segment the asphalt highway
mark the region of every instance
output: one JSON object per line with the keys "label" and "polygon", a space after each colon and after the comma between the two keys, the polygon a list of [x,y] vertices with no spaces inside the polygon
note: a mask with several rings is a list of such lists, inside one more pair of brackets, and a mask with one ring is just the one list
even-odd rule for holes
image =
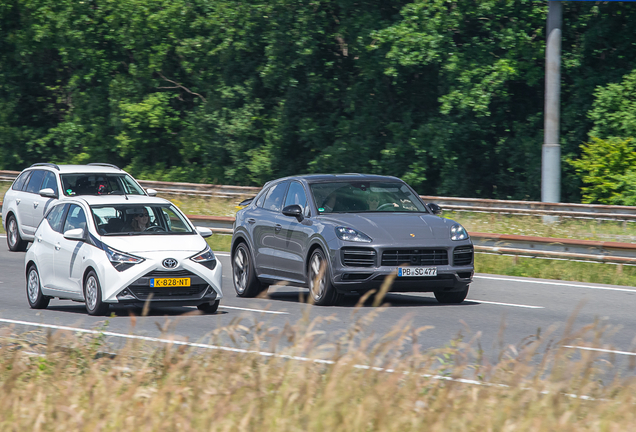
{"label": "asphalt highway", "polygon": [[[305,328],[307,323],[313,322],[317,337],[324,342],[335,342],[354,327],[358,329],[357,340],[367,337],[378,341],[394,329],[429,328],[418,335],[416,343],[423,349],[443,347],[459,336],[479,347],[494,361],[502,351],[513,350],[539,333],[553,332],[552,340],[558,340],[566,329],[566,323],[571,320],[575,331],[595,322],[606,328],[606,334],[595,348],[611,361],[623,364],[636,360],[636,315],[633,311],[636,300],[636,287],[627,287],[477,274],[465,302],[458,305],[440,305],[431,293],[388,294],[385,299],[387,306],[377,310],[369,302],[357,308],[359,297],[349,295],[341,306],[319,307],[303,303],[307,290],[283,286],[270,288],[267,298],[245,299],[236,296],[232,285],[229,255],[220,251],[217,256],[223,266],[223,297],[218,313],[211,315],[200,315],[191,307],[153,309],[147,316],[139,316],[142,310],[111,307],[113,315],[107,318],[87,316],[84,304],[53,299],[46,310],[31,310],[27,303],[25,285],[24,254],[7,251],[5,236],[0,235],[0,327],[12,326],[19,332],[63,326],[75,329],[106,329],[114,334],[167,338],[184,341],[216,344],[237,348],[254,348],[255,340],[260,350],[268,352],[276,350],[293,329]],[[591,338],[568,341],[573,353],[589,346]]]}

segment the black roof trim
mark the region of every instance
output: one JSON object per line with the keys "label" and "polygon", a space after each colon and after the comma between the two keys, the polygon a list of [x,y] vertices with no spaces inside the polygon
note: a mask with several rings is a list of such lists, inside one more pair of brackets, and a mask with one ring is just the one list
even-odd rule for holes
{"label": "black roof trim", "polygon": [[35,163],[30,166],[30,168],[35,167],[41,166],[45,166],[54,168],[59,171],[60,171],[60,169],[58,165],[51,163]]}
{"label": "black roof trim", "polygon": [[117,169],[121,171],[122,171],[122,169],[115,165],[106,163],[89,163],[86,165],[91,166],[98,166],[109,167]]}

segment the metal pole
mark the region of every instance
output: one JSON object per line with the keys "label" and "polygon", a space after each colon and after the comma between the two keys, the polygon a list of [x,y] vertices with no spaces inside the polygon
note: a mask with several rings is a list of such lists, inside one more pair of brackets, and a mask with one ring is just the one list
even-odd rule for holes
{"label": "metal pole", "polygon": [[559,140],[560,110],[560,79],[561,45],[562,5],[560,1],[549,1],[547,24],[546,64],[545,79],[544,143],[542,149],[542,175],[541,198],[543,202],[560,202],[560,181],[561,173],[560,160],[561,154]]}

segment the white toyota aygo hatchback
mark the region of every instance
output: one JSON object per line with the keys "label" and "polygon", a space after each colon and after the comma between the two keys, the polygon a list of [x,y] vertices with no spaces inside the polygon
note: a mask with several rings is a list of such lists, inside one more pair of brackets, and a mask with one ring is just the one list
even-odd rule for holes
{"label": "white toyota aygo hatchback", "polygon": [[47,308],[51,297],[85,302],[89,315],[107,315],[110,303],[142,306],[149,301],[151,306],[196,306],[205,313],[215,313],[222,297],[222,267],[204,239],[213,233],[207,228],[195,228],[181,211],[169,201],[156,197],[123,195],[86,196],[63,199],[50,208],[35,232],[34,240],[25,257],[28,302],[33,309]]}

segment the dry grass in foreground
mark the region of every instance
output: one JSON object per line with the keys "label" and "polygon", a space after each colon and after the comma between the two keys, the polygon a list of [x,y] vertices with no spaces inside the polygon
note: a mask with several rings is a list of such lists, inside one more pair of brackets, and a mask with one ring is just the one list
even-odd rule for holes
{"label": "dry grass in foreground", "polygon": [[[152,346],[134,342],[106,356],[100,352],[107,349],[102,335],[82,336],[59,332],[46,335],[38,333],[16,334],[9,328],[0,329],[0,430],[57,431],[201,431],[423,431],[627,431],[636,428],[636,384],[632,377],[603,381],[613,365],[599,360],[593,352],[578,352],[562,347],[569,344],[600,343],[605,330],[592,325],[557,342],[546,335],[534,335],[518,346],[501,353],[500,360],[493,365],[482,356],[478,342],[453,341],[445,348],[425,353],[416,348],[426,329],[417,329],[403,323],[379,341],[360,340],[359,329],[373,317],[365,316],[338,340],[324,340],[311,322],[290,325],[282,334],[287,347],[280,354],[325,358],[329,351],[332,363],[319,363],[251,353],[193,349],[175,345]],[[216,335],[239,337],[248,334],[258,341],[266,331],[258,322],[251,328],[236,326],[216,331]],[[479,383],[460,382],[454,378],[471,378]],[[376,366],[382,370],[357,366]]]}

